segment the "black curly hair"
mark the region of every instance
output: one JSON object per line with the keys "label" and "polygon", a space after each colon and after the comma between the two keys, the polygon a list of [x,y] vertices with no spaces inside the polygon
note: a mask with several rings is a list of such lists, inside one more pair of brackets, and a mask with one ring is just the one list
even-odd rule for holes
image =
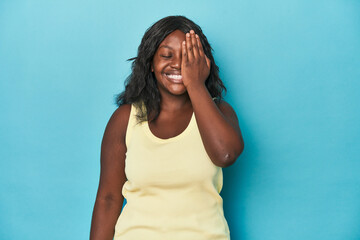
{"label": "black curly hair", "polygon": [[137,57],[128,59],[128,61],[132,61],[132,72],[127,78],[125,82],[125,90],[115,96],[115,103],[118,107],[124,104],[133,104],[139,109],[137,117],[138,122],[149,121],[155,120],[158,116],[160,112],[160,105],[161,97],[157,85],[157,81],[154,74],[151,70],[151,65],[156,51],[161,42],[171,33],[176,30],[179,30],[185,33],[189,32],[192,28],[199,37],[204,50],[204,52],[211,62],[210,73],[208,78],[206,79],[205,84],[212,98],[215,98],[215,102],[221,101],[222,97],[222,92],[227,90],[219,76],[219,68],[215,63],[212,53],[212,49],[200,27],[192,21],[183,16],[169,16],[159,20],[147,29],[138,48]]}

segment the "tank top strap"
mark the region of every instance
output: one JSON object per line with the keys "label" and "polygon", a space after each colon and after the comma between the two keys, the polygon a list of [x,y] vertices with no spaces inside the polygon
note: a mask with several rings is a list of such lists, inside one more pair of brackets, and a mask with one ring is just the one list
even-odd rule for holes
{"label": "tank top strap", "polygon": [[137,123],[136,112],[136,108],[133,103],[132,105],[131,103],[131,108],[129,118],[127,127],[126,132],[125,140],[126,146],[129,146],[129,142],[130,143],[133,130],[133,129]]}

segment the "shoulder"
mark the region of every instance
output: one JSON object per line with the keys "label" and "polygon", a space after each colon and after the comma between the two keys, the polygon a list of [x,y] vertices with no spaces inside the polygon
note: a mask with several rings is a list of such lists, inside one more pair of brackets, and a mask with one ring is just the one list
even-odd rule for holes
{"label": "shoulder", "polygon": [[131,104],[125,104],[120,106],[114,111],[113,115],[120,120],[120,119],[122,120],[126,119],[127,120],[129,118],[131,109]]}
{"label": "shoulder", "polygon": [[234,127],[240,131],[239,128],[238,119],[236,113],[233,108],[229,103],[224,100],[219,100],[221,101],[217,103],[217,105],[219,109],[223,115],[233,126]]}
{"label": "shoulder", "polygon": [[128,123],[131,110],[131,104],[125,104],[120,106],[112,113],[112,114],[108,122],[105,130],[105,134],[108,135],[112,135],[118,139],[118,140],[125,141],[125,136]]}
{"label": "shoulder", "polygon": [[224,100],[219,100],[221,101],[217,103],[217,105],[219,109],[224,115],[229,116],[235,115],[236,118],[236,114],[233,108],[229,103]]}

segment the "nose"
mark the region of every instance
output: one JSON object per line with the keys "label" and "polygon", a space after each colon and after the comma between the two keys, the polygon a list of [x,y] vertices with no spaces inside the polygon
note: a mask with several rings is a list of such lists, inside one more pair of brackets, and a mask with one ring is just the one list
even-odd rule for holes
{"label": "nose", "polygon": [[181,63],[182,59],[180,54],[179,56],[174,57],[172,62],[171,63],[171,67],[176,69],[180,69],[181,67]]}

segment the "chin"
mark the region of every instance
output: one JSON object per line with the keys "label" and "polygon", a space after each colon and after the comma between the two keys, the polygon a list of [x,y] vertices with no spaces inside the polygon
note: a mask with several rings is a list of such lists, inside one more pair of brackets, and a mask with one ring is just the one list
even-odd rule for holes
{"label": "chin", "polygon": [[174,89],[168,89],[169,92],[174,95],[182,95],[186,93],[187,93],[186,89],[183,85],[183,87]]}
{"label": "chin", "polygon": [[167,83],[163,84],[158,82],[158,88],[160,92],[167,94],[176,95],[178,96],[183,95],[187,93],[186,87],[181,83],[179,84],[180,83],[173,84],[175,83]]}

